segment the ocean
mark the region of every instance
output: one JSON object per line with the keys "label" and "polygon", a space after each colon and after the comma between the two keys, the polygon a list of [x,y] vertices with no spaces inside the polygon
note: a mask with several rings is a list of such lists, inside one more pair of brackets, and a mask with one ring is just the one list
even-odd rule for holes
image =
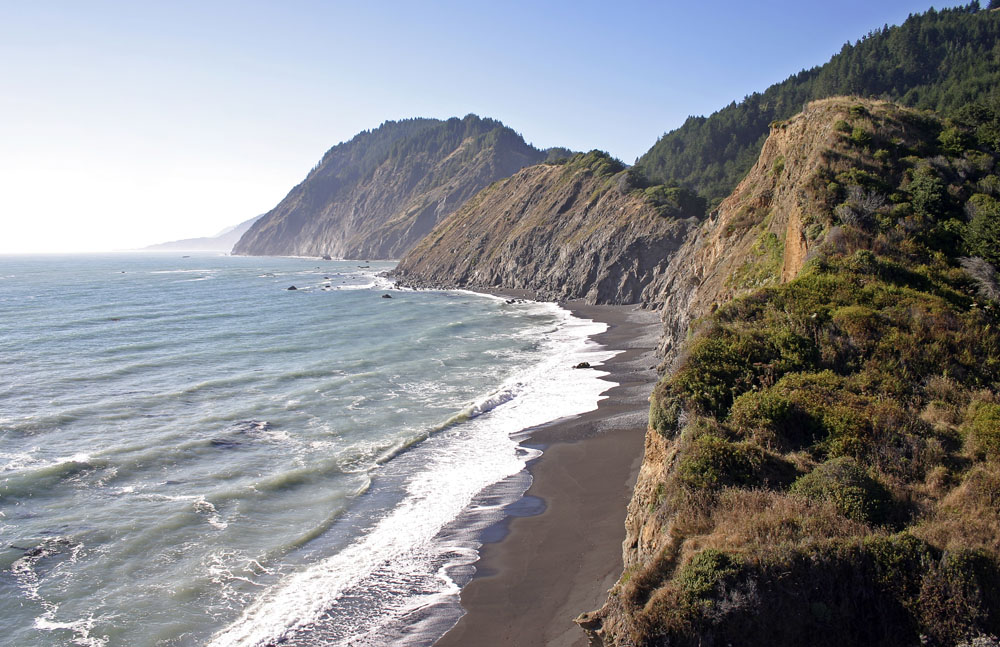
{"label": "ocean", "polygon": [[524,467],[540,450],[524,442],[526,429],[594,408],[608,384],[598,371],[572,369],[579,362],[599,363],[614,355],[588,340],[605,325],[576,318],[553,303],[519,302],[461,291],[402,291],[380,276],[393,263],[161,253],[0,257],[0,646],[100,646],[429,645],[461,616],[457,593],[472,575],[478,547],[531,482]]}

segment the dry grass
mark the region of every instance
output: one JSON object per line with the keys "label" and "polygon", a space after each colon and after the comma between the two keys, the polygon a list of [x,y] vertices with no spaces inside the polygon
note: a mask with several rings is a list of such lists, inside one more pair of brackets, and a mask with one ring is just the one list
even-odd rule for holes
{"label": "dry grass", "polygon": [[963,549],[984,549],[993,554],[1000,554],[1000,467],[994,462],[973,467],[957,487],[953,488],[941,501],[934,514],[915,527],[914,534],[931,544],[947,551]]}

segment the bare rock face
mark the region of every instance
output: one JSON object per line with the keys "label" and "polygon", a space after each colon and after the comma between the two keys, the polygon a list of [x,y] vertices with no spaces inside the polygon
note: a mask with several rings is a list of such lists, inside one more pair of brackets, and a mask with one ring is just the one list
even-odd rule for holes
{"label": "bare rock face", "polygon": [[574,158],[565,164],[543,164],[527,168],[481,192],[432,231],[402,259],[393,274],[403,284],[426,287],[501,288],[529,290],[546,299],[580,299],[599,304],[647,304],[658,294],[668,263],[698,219],[663,215],[640,189],[634,189],[622,178],[629,172],[609,163],[608,158],[594,152]]}
{"label": "bare rock face", "polygon": [[497,121],[470,116],[448,120],[418,119],[386,123],[328,151],[321,162],[276,207],[262,217],[236,244],[232,253],[240,255],[293,255],[341,258],[385,259],[398,258],[437,224],[485,186],[546,158],[546,153],[526,144],[520,136]]}

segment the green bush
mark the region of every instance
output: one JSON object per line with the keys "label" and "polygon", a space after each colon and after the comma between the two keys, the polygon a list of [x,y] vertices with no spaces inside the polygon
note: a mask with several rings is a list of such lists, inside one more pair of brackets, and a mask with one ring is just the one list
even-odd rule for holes
{"label": "green bush", "polygon": [[936,176],[933,171],[926,167],[922,167],[915,172],[913,179],[909,186],[912,207],[917,214],[930,218],[935,219],[941,216],[946,202],[945,186],[941,179]]}
{"label": "green bush", "polygon": [[935,558],[934,552],[926,542],[906,532],[889,535],[874,535],[864,538],[863,551],[871,557],[875,567],[874,580],[884,590],[889,592],[906,606],[911,606],[920,594],[921,580],[924,573]]}
{"label": "green bush", "polygon": [[814,341],[786,327],[761,327],[750,329],[720,328],[706,335],[694,343],[686,360],[671,379],[672,389],[698,412],[725,418],[734,399],[743,393],[772,382],[787,373],[808,368],[814,365],[819,356]]}
{"label": "green bush", "polygon": [[813,417],[808,415],[783,394],[772,389],[746,392],[738,397],[730,410],[729,422],[739,430],[747,432],[757,430],[769,431],[774,434],[774,439],[781,446],[791,449],[796,449],[809,446],[815,441],[822,428]]}
{"label": "green bush", "polygon": [[970,404],[964,427],[977,453],[992,459],[1000,458],[1000,404],[979,401],[975,401]]}
{"label": "green bush", "polygon": [[778,156],[774,161],[772,168],[772,175],[777,178],[781,176],[785,168],[785,160],[784,156]]}
{"label": "green bush", "polygon": [[662,217],[695,217],[700,218],[704,216],[706,208],[706,203],[705,199],[682,187],[670,187],[663,185],[655,185],[645,189],[644,194],[647,199],[658,211]]}
{"label": "green bush", "polygon": [[892,499],[885,486],[867,474],[852,457],[839,457],[828,461],[818,466],[811,472],[799,478],[791,487],[792,492],[811,499],[830,501],[847,517],[863,523],[880,524],[886,522]]}
{"label": "green bush", "polygon": [[872,141],[872,135],[861,127],[859,126],[853,128],[850,138],[851,142],[856,145],[862,147],[866,147],[870,145]]}
{"label": "green bush", "polygon": [[613,175],[625,169],[625,165],[620,161],[603,151],[595,149],[585,153],[580,153],[570,158],[566,164],[567,170],[589,170],[596,176],[601,177]]}
{"label": "green bush", "polygon": [[695,439],[682,455],[678,468],[678,476],[684,485],[693,489],[715,489],[727,486],[748,486],[761,484],[764,479],[762,472],[765,462],[765,453],[760,447],[746,442],[733,443],[712,434],[704,434]]}
{"label": "green bush", "polygon": [[980,257],[995,265],[1000,265],[1000,201],[991,196],[983,194],[974,194],[966,204],[966,211],[969,216],[969,220],[965,234],[965,243],[971,256]]}
{"label": "green bush", "polygon": [[738,579],[744,570],[744,561],[740,556],[715,549],[706,549],[699,553],[686,565],[682,569],[675,580],[689,601],[702,600],[719,593],[722,588]]}
{"label": "green bush", "polygon": [[668,438],[672,437],[677,433],[683,408],[681,400],[670,391],[669,382],[661,381],[656,387],[650,399],[649,425],[663,436]]}
{"label": "green bush", "polygon": [[948,154],[954,156],[959,156],[968,148],[973,144],[972,137],[957,127],[951,126],[943,130],[939,136],[938,140],[943,151]]}

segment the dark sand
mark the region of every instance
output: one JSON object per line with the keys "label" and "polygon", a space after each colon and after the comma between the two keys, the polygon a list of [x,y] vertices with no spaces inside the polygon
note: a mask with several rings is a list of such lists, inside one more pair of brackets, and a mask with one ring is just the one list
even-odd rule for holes
{"label": "dark sand", "polygon": [[[608,391],[596,410],[534,429],[525,444],[542,447],[544,454],[527,467],[534,479],[525,496],[542,498],[546,507],[540,515],[507,518],[508,533],[501,541],[482,545],[475,578],[464,589],[460,598],[466,614],[455,627],[436,643],[436,647],[587,646],[587,636],[572,620],[581,613],[599,608],[621,573],[625,514],[642,458],[648,411],[648,398],[656,378],[654,349],[661,330],[656,314],[629,306],[594,306],[572,303],[563,304],[578,316],[607,323],[610,328],[594,340],[611,350],[625,350],[599,368],[610,373],[605,379],[619,384]],[[525,296],[508,292],[505,296]]]}

